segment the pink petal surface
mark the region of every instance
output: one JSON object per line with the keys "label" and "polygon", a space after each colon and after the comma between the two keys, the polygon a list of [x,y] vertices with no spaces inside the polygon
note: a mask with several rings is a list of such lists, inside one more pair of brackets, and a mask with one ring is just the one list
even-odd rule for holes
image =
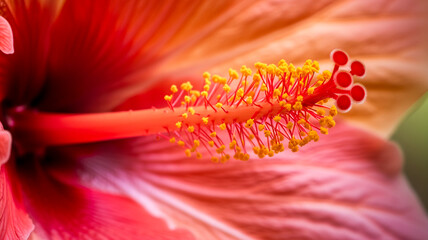
{"label": "pink petal surface", "polygon": [[[69,156],[71,161],[78,164],[85,184],[108,191],[127,194],[144,206],[153,214],[167,219],[170,225],[185,228],[193,232],[198,239],[417,239],[428,239],[428,220],[423,210],[400,172],[402,161],[401,154],[395,145],[362,131],[340,124],[331,131],[330,135],[322,137],[318,143],[312,144],[296,154],[287,151],[271,159],[253,159],[248,162],[232,160],[226,164],[213,164],[206,158],[201,160],[185,158],[182,149],[178,149],[162,141],[154,141],[150,138],[66,148],[60,150],[56,154]],[[67,176],[67,169],[51,168],[58,175]]]}
{"label": "pink petal surface", "polygon": [[14,52],[13,41],[13,35],[10,24],[9,24],[7,20],[1,16],[0,17],[0,51],[1,51],[6,54],[11,54]]}
{"label": "pink petal surface", "polygon": [[[138,204],[126,197],[112,194],[104,193],[77,185],[72,185],[59,181],[41,169],[39,165],[35,164],[28,164],[20,167],[25,168],[20,170],[20,179],[24,189],[27,208],[36,226],[34,238],[58,240],[66,239],[73,240],[86,240],[99,239],[112,240],[179,239],[194,239],[190,233],[182,230],[173,231],[168,228],[163,220],[155,218],[142,209]],[[37,185],[34,185],[34,181],[37,181]]]}
{"label": "pink petal surface", "polygon": [[18,184],[16,184],[17,178],[11,174],[11,167],[5,163],[7,162],[10,155],[11,139],[9,132],[2,130],[2,127],[0,123],[0,197],[0,239],[15,240],[22,240],[27,239],[31,232],[33,231],[34,227],[26,212],[24,210],[19,197],[16,193],[13,188],[16,188]]}

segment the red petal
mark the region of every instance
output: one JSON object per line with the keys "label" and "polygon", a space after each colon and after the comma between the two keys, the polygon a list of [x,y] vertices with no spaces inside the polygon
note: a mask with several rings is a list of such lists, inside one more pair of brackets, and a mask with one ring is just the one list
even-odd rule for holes
{"label": "red petal", "polygon": [[34,227],[31,220],[23,209],[21,205],[17,203],[13,195],[12,185],[16,180],[16,178],[11,178],[6,169],[6,165],[0,166],[0,239],[15,240],[23,240],[27,239],[31,232],[33,231]]}
{"label": "red petal", "polygon": [[400,173],[402,157],[396,146],[367,133],[344,126],[339,123],[328,136],[323,136],[319,142],[306,146],[303,151],[296,153],[285,152],[274,158],[246,162],[230,161],[225,165],[212,164],[209,159],[187,159],[182,149],[178,149],[165,142],[142,139],[138,141],[119,142],[99,144],[94,151],[94,146],[69,149],[80,162],[84,172],[85,184],[105,188],[109,186],[128,193],[143,205],[150,206],[160,212],[174,224],[191,229],[199,239],[341,239],[428,239],[427,218],[412,192]]}
{"label": "red petal", "polygon": [[[160,239],[194,239],[189,233],[184,231],[171,231],[162,220],[154,217],[149,214],[133,201],[126,197],[117,195],[103,193],[79,186],[74,186],[57,180],[42,169],[37,165],[29,165],[20,170],[23,184],[26,196],[29,212],[33,219],[37,222],[36,233],[41,236],[47,239],[68,239],[72,240],[89,239],[123,240]],[[36,181],[37,185],[33,185]]]}
{"label": "red petal", "polygon": [[13,40],[13,35],[10,24],[8,22],[6,19],[0,16],[0,51],[1,51],[6,54],[10,54],[14,53]]}

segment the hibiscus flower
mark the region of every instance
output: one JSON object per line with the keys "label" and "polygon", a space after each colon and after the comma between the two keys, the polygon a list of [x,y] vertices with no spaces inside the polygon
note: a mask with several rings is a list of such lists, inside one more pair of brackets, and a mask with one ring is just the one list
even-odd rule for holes
{"label": "hibiscus flower", "polygon": [[[428,235],[426,215],[401,174],[402,157],[398,147],[384,140],[393,130],[403,113],[428,87],[423,66],[426,62],[426,37],[422,32],[427,9],[422,1],[285,1],[224,2],[144,1],[17,1],[1,2],[0,34],[0,50],[13,55],[1,55],[1,79],[2,123],[5,130],[0,131],[0,239],[11,239],[198,239],[426,239]],[[204,70],[225,75],[229,67],[238,68],[243,64],[250,66],[257,61],[276,62],[282,58],[298,63],[309,57],[320,60],[320,69],[330,69],[329,52],[335,48],[346,49],[350,55],[365,62],[368,74],[364,80],[369,93],[366,104],[356,107],[325,136],[316,143],[309,144],[296,153],[284,151],[271,158],[256,159],[253,154],[248,162],[231,160],[225,164],[213,164],[206,155],[201,159],[186,157],[182,148],[153,136],[118,139],[113,137],[90,143],[75,141],[64,145],[64,139],[45,137],[51,134],[32,130],[45,123],[54,135],[69,131],[64,123],[50,124],[41,117],[48,113],[80,117],[88,112],[103,117],[106,122],[112,121],[113,112],[167,107],[163,98],[170,90],[170,85],[188,81],[197,85]],[[360,128],[351,127],[350,122],[358,124]]]}

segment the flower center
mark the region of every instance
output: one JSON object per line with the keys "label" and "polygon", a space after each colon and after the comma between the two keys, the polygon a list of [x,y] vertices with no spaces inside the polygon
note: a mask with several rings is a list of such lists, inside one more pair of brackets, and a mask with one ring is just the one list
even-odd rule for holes
{"label": "flower center", "polygon": [[[347,112],[351,107],[352,102],[363,102],[367,93],[361,84],[353,84],[353,76],[362,77],[365,73],[364,65],[357,61],[352,62],[350,72],[344,68],[348,63],[348,56],[344,51],[336,50],[330,55],[335,65],[332,73],[325,71],[319,74],[319,63],[308,59],[303,66],[297,68],[281,59],[278,65],[258,63],[254,64],[257,70],[253,75],[251,69],[244,66],[240,69],[241,74],[230,68],[228,79],[216,75],[212,76],[208,73],[203,73],[204,81],[203,91],[195,90],[190,82],[181,84],[180,89],[176,85],[171,86],[171,94],[164,97],[168,105],[168,108],[120,112],[81,114],[60,114],[39,112],[16,108],[7,112],[9,129],[21,143],[34,146],[43,146],[86,143],[156,134],[185,148],[185,154],[190,157],[194,154],[199,158],[203,156],[198,149],[203,148],[211,155],[214,162],[226,162],[230,157],[230,151],[235,159],[248,160],[247,146],[250,145],[259,157],[271,156],[284,150],[283,140],[288,140],[288,148],[294,152],[311,141],[319,141],[318,133],[328,134],[328,129],[335,125],[333,118],[337,113],[337,109]],[[329,107],[325,105],[330,98],[336,99],[336,106]]]}

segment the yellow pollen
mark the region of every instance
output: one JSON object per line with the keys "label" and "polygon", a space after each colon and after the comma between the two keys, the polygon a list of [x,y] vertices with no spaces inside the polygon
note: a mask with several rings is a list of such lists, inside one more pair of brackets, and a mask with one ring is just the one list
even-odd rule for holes
{"label": "yellow pollen", "polygon": [[178,90],[178,89],[176,85],[172,85],[170,89],[172,93],[176,93]]}
{"label": "yellow pollen", "polygon": [[297,101],[293,106],[293,109],[297,111],[302,110],[303,107],[301,102]]}
{"label": "yellow pollen", "polygon": [[164,99],[169,102],[172,100],[172,96],[170,95],[166,95],[165,94]]}
{"label": "yellow pollen", "polygon": [[203,78],[208,79],[210,79],[211,75],[209,72],[204,72],[203,74]]}
{"label": "yellow pollen", "polygon": [[214,145],[214,141],[208,141],[208,145],[211,147],[215,146]]}
{"label": "yellow pollen", "polygon": [[206,99],[208,96],[208,92],[206,91],[202,91],[201,94],[202,97],[203,95]]}
{"label": "yellow pollen", "polygon": [[188,132],[193,133],[195,129],[194,128],[193,126],[190,126],[187,128]]}
{"label": "yellow pollen", "polygon": [[211,156],[211,161],[214,163],[218,163],[219,161],[218,157],[213,156],[212,158]]}
{"label": "yellow pollen", "polygon": [[188,114],[187,113],[183,113],[182,116],[185,120],[186,119],[188,118]]}
{"label": "yellow pollen", "polygon": [[215,105],[217,108],[222,108],[223,104],[219,102]]}
{"label": "yellow pollen", "polygon": [[260,131],[264,130],[265,126],[263,124],[259,124],[258,127],[259,131]]}
{"label": "yellow pollen", "polygon": [[322,134],[326,134],[327,136],[328,132],[328,129],[323,127],[320,127],[320,131]]}
{"label": "yellow pollen", "polygon": [[178,122],[175,124],[177,128],[181,128],[182,126],[182,122]]}
{"label": "yellow pollen", "polygon": [[185,151],[185,155],[188,157],[191,157],[191,150],[190,149],[186,149]]}
{"label": "yellow pollen", "polygon": [[169,139],[170,143],[175,143],[176,141],[175,137],[173,137]]}
{"label": "yellow pollen", "polygon": [[195,112],[194,108],[190,107],[189,106],[188,111],[192,116],[193,114],[194,116]]}
{"label": "yellow pollen", "polygon": [[202,120],[205,125],[209,124],[208,123],[209,118],[207,117],[202,117]]}
{"label": "yellow pollen", "polygon": [[185,144],[184,141],[179,140],[177,143],[178,145],[182,147],[186,145]]}
{"label": "yellow pollen", "polygon": [[210,133],[210,136],[214,138],[218,135],[217,134],[214,130],[214,132]]}
{"label": "yellow pollen", "polygon": [[330,109],[330,112],[329,112],[332,117],[333,117],[337,115],[337,110],[336,106],[333,105]]}
{"label": "yellow pollen", "polygon": [[229,85],[227,84],[225,84],[223,88],[223,90],[227,93],[229,93],[231,89]]}
{"label": "yellow pollen", "polygon": [[236,70],[230,68],[229,71],[229,75],[231,78],[232,79],[238,79],[239,77],[239,76]]}
{"label": "yellow pollen", "polygon": [[281,121],[281,117],[278,115],[277,115],[272,119],[276,122],[280,122]]}
{"label": "yellow pollen", "polygon": [[221,130],[225,130],[226,129],[226,125],[227,124],[223,123],[219,125],[219,127]]}
{"label": "yellow pollen", "polygon": [[254,123],[254,119],[251,119],[247,120],[247,121],[245,125],[246,128],[251,128],[252,127]]}

